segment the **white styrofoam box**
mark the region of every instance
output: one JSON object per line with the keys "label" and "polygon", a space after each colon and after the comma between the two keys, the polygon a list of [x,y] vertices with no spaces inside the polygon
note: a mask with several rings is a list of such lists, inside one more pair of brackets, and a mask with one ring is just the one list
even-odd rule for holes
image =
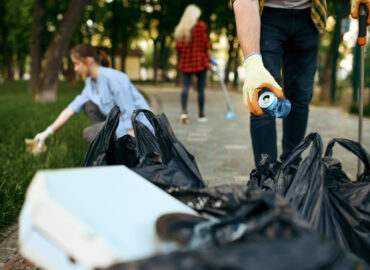
{"label": "white styrofoam box", "polygon": [[[169,195],[134,172],[124,166],[109,166],[105,167],[96,167],[39,171],[34,177],[26,194],[26,199],[20,216],[20,245],[22,254],[41,266],[50,269],[90,269],[96,267],[105,267],[114,263],[144,258],[162,252],[160,243],[155,230],[155,223],[158,217],[167,213],[177,212],[198,215],[195,211]],[[59,258],[64,258],[64,266],[56,268],[49,265]]]}

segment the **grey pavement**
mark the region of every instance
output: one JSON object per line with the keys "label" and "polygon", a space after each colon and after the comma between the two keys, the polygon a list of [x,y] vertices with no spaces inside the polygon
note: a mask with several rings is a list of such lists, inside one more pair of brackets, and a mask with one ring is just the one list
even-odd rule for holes
{"label": "grey pavement", "polygon": [[[163,86],[139,85],[137,86],[160,101],[160,106],[153,106],[157,112],[163,112],[167,115],[177,137],[194,156],[204,179],[208,185],[212,186],[221,184],[238,183],[246,183],[249,178],[249,174],[254,167],[253,155],[249,127],[249,112],[242,102],[242,92],[230,91],[231,100],[236,116],[234,121],[225,120],[226,104],[224,96],[219,85],[213,84],[206,87],[206,99],[205,112],[208,118],[208,123],[198,123],[197,118],[198,111],[197,104],[197,92],[190,89],[189,96],[188,109],[190,117],[190,124],[180,124],[179,118],[181,109],[180,104],[180,87],[172,85]],[[358,116],[349,114],[340,108],[311,106],[307,132],[318,132],[322,137],[324,148],[332,138],[345,138],[357,141],[358,135]],[[334,156],[340,160],[347,175],[354,181],[357,171],[357,158],[339,145],[334,147]],[[363,118],[363,147],[370,152],[370,118]],[[277,130],[279,146],[281,146],[282,130],[282,120],[277,118]],[[304,157],[308,151],[304,151]],[[278,152],[281,153],[281,147]]]}
{"label": "grey pavement", "polygon": [[[242,101],[242,96],[240,92],[231,91],[230,95],[236,116],[232,122],[225,119],[226,103],[221,88],[217,85],[208,86],[206,90],[206,107],[205,111],[209,121],[205,123],[197,123],[197,91],[190,90],[188,109],[191,121],[185,125],[180,123],[179,119],[180,113],[180,87],[168,85],[164,86],[136,85],[142,90],[147,93],[151,101],[152,107],[155,113],[164,112],[168,118],[178,139],[184,144],[188,151],[194,155],[204,180],[210,186],[235,183],[244,184],[248,181],[250,172],[254,167],[253,156],[249,131],[249,113]],[[335,108],[311,106],[307,134],[314,131],[321,135],[325,147],[330,139],[339,137],[353,140],[357,140],[358,132],[358,116],[350,115],[341,109]],[[17,226],[9,227],[6,237],[0,237],[0,269],[12,269],[15,264],[19,269],[37,269],[20,258],[19,259],[17,243]],[[334,154],[342,163],[344,171],[354,181],[357,170],[357,157],[337,145],[334,149]],[[366,150],[370,151],[370,118],[365,118],[363,122],[363,145]],[[279,143],[282,137],[281,120],[277,121]]]}

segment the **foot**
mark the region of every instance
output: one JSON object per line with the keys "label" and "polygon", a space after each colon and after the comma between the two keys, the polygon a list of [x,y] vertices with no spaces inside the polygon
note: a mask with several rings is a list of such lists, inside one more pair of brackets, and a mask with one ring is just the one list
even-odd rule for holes
{"label": "foot", "polygon": [[204,123],[208,121],[208,118],[205,116],[200,117],[198,118],[198,122]]}
{"label": "foot", "polygon": [[180,115],[180,121],[182,124],[186,124],[188,121],[188,115],[183,113],[183,114]]}

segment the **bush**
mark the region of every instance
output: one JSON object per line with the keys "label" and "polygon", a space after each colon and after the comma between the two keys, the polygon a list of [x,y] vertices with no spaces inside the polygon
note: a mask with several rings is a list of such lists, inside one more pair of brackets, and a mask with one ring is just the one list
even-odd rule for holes
{"label": "bush", "polygon": [[[352,114],[357,114],[358,116],[359,111],[358,104],[356,103],[352,103],[349,108],[349,112]],[[363,110],[363,115],[369,117],[370,117],[370,103],[366,105],[364,105]]]}

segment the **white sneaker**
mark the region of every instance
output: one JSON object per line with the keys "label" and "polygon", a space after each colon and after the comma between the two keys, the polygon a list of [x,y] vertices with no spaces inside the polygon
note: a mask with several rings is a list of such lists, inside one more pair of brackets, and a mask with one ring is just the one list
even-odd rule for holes
{"label": "white sneaker", "polygon": [[180,121],[183,125],[184,124],[188,123],[188,115],[186,114],[181,114],[180,117]]}
{"label": "white sneaker", "polygon": [[204,123],[208,121],[208,118],[204,116],[205,117],[200,117],[198,118],[198,122]]}

